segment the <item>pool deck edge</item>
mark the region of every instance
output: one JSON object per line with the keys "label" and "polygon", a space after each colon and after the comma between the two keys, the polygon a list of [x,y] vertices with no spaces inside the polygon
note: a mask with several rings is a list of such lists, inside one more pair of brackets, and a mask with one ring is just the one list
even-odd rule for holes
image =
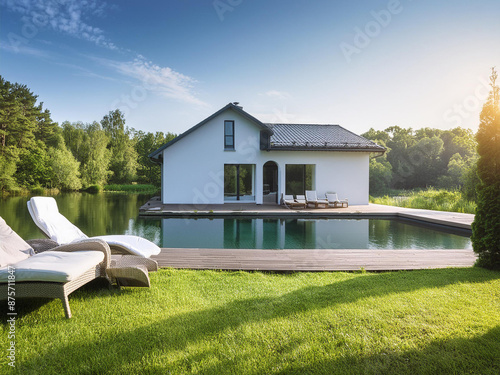
{"label": "pool deck edge", "polygon": [[471,230],[471,225],[474,220],[474,215],[461,213],[407,208],[375,204],[361,205],[352,205],[348,207],[337,208],[299,209],[289,209],[276,205],[235,204],[213,205],[205,205],[199,210],[196,205],[164,205],[149,202],[141,208],[140,215],[144,217],[164,217],[172,218],[177,217],[190,218],[201,217],[205,218],[228,217],[252,217],[256,216],[261,217],[317,217],[328,218],[367,217],[402,218],[420,221],[432,224],[436,224],[463,229]]}
{"label": "pool deck edge", "polygon": [[163,250],[159,255],[153,257],[158,263],[161,268],[209,270],[244,271],[289,272],[359,271],[388,271],[472,267],[477,259],[473,251],[460,249],[452,250],[374,250],[352,249],[271,250],[249,249],[190,249],[168,248]]}

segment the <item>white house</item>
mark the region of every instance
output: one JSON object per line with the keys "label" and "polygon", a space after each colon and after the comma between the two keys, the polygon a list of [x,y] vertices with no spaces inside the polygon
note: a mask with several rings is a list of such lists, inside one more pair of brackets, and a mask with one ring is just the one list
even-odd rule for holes
{"label": "white house", "polygon": [[367,204],[369,196],[369,156],[385,153],[384,148],[337,125],[299,124],[273,124],[263,123],[245,111],[236,103],[231,103],[150,154],[151,159],[162,164],[162,202],[166,204],[192,204],[200,206],[233,202],[261,204],[266,203],[278,203],[283,194],[304,194],[304,190],[316,190],[319,198],[329,191],[337,192],[340,198],[348,198],[350,204]]}

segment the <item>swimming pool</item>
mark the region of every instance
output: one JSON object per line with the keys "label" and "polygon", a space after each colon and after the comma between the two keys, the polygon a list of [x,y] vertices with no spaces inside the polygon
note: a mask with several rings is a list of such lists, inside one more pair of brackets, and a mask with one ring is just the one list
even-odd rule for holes
{"label": "swimming pool", "polygon": [[444,227],[428,225],[408,220],[364,218],[360,219],[260,218],[236,218],[161,218],[159,225],[161,232],[160,247],[181,248],[216,248],[239,249],[416,249],[472,249],[470,234],[462,230],[451,230]]}

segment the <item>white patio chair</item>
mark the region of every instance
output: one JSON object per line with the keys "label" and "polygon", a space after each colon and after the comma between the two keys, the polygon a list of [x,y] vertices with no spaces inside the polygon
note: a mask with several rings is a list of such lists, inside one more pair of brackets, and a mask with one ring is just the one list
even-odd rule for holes
{"label": "white patio chair", "polygon": [[326,195],[326,197],[328,201],[328,205],[331,207],[336,207],[340,204],[342,208],[345,203],[347,208],[348,206],[348,199],[340,199],[338,198],[338,194],[334,192],[333,193],[329,192],[327,192]]}
{"label": "white patio chair", "polygon": [[327,206],[328,206],[328,201],[325,199],[319,199],[318,200],[316,191],[310,191],[306,190],[305,193],[305,197],[307,205],[312,204],[314,204],[315,208],[318,208],[320,204]]}

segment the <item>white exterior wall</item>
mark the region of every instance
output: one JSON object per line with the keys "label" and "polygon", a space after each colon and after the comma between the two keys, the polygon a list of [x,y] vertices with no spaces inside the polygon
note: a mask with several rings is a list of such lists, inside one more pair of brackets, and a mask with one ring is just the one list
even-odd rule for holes
{"label": "white exterior wall", "polygon": [[[255,164],[255,188],[253,193],[256,197],[255,203],[262,204],[263,166],[268,160],[278,163],[278,173],[279,195],[284,194],[285,184],[285,164],[315,164],[315,180],[313,188],[317,190],[319,197],[323,197],[327,191],[336,191],[340,198],[348,198],[350,204],[367,204],[369,191],[369,154],[353,152],[303,151],[261,151],[259,146],[260,130],[255,124],[231,110],[227,110],[170,146],[163,151],[162,190],[162,203],[191,204],[202,206],[206,204],[224,204],[224,164]],[[235,151],[224,151],[224,120],[235,120]]]}

